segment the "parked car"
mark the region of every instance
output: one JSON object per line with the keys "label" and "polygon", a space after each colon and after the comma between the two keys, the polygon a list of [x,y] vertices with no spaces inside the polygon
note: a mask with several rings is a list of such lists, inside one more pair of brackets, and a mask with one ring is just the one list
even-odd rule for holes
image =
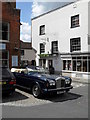
{"label": "parked car", "polygon": [[15,90],[16,80],[14,76],[11,72],[9,68],[5,67],[0,67],[0,92],[2,95],[6,93],[7,94],[13,93]]}
{"label": "parked car", "polygon": [[27,66],[26,69],[30,71],[35,71],[44,73],[48,73],[49,75],[49,73],[48,69],[44,69],[43,67],[39,66]]}
{"label": "parked car", "polygon": [[23,69],[24,70],[19,71],[21,70],[17,71],[19,70],[15,71],[13,71],[14,76],[15,74],[16,80],[16,86],[31,90],[34,97],[38,97],[37,98],[41,96],[42,94],[47,93],[53,92],[56,93],[62,93],[67,92],[74,87],[71,86],[72,79],[71,78],[67,78],[67,80],[65,77],[56,75],[51,75],[40,72],[34,71],[30,71],[26,69],[25,70]]}

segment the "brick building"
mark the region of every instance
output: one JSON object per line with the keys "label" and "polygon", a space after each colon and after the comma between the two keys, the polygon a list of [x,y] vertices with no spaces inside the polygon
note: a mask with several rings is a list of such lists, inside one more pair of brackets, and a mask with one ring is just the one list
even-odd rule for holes
{"label": "brick building", "polygon": [[20,63],[20,10],[18,9],[16,9],[16,2],[0,2],[0,3],[2,7],[2,18],[0,15],[0,35],[1,33],[0,38],[0,53],[2,57],[0,57],[0,67],[1,65],[5,66],[8,66],[10,68],[15,67],[19,67]]}

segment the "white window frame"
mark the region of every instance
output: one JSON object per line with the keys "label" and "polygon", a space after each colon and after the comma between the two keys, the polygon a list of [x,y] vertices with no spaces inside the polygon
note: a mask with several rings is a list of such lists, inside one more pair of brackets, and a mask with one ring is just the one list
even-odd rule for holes
{"label": "white window frame", "polygon": [[70,39],[70,52],[79,51],[81,51],[81,38],[79,36],[78,38],[74,38]]}
{"label": "white window frame", "polygon": [[0,43],[0,50],[5,50],[6,48],[6,44],[2,43]]}
{"label": "white window frame", "polygon": [[[9,41],[9,37],[10,31],[9,33],[10,29],[10,24],[7,22],[0,22],[1,25],[0,26],[1,27],[0,32],[1,37],[0,41],[2,41],[5,42],[3,41],[8,42]],[[4,23],[8,25],[8,30],[4,32],[7,32],[8,36],[8,38],[6,39],[2,39],[2,34],[3,36],[2,32],[3,32],[2,28],[3,24]]]}
{"label": "white window frame", "polygon": [[13,55],[12,58],[12,66],[13,66],[17,67],[18,65],[18,56],[17,55]]}
{"label": "white window frame", "polygon": [[45,35],[45,25],[41,25],[40,28],[40,33],[38,34],[42,35]]}
{"label": "white window frame", "polygon": [[71,28],[79,27],[80,26],[79,23],[80,25],[79,20],[80,22],[79,17],[79,13],[78,15],[72,16],[71,17]]}

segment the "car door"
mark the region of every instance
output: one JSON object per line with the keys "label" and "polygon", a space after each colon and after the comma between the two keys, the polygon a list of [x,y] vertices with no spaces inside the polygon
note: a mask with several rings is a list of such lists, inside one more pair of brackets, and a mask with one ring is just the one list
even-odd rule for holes
{"label": "car door", "polygon": [[34,81],[34,77],[31,75],[25,74],[24,79],[25,77],[24,82],[25,87],[29,88],[30,89]]}
{"label": "car door", "polygon": [[16,75],[15,74],[16,80],[16,84],[20,86],[24,86],[24,73],[15,73]]}

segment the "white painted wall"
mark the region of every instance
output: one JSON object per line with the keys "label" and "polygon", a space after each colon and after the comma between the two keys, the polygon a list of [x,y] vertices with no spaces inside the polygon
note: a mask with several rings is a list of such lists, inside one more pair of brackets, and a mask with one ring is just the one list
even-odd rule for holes
{"label": "white painted wall", "polygon": [[[88,34],[90,37],[90,1],[88,4]],[[90,46],[89,44],[88,49],[90,52]]]}
{"label": "white painted wall", "polygon": [[[88,31],[88,4],[87,0],[82,0],[77,2],[64,7],[60,9],[54,11],[32,20],[32,47],[36,49],[37,51],[37,56],[38,58],[36,58],[37,65],[39,65],[38,63],[38,59],[39,59],[38,54],[40,54],[40,48],[39,44],[45,41],[46,42],[45,49],[45,53],[47,54],[49,50],[49,54],[50,53],[51,45],[51,41],[53,41],[58,40],[59,46],[59,52],[62,53],[70,53],[70,39],[72,38],[81,37],[81,51],[79,52],[88,52],[88,41],[87,37]],[[80,16],[80,27],[74,28],[70,28],[71,26],[71,16],[77,15],[78,13]],[[39,28],[41,25],[45,25],[45,33],[47,34],[39,36]],[[48,43],[47,38],[49,38],[49,42]],[[60,64],[57,69],[61,67]],[[76,6],[76,8],[72,7],[75,6]],[[90,27],[90,24],[89,25]],[[90,33],[90,30],[89,31]],[[44,39],[46,40],[43,40]]]}

